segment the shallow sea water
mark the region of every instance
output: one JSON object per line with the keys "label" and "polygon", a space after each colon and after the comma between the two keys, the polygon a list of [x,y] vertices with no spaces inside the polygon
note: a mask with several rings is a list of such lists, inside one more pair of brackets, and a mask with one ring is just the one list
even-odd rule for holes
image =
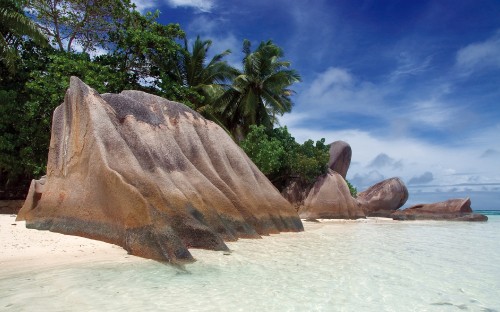
{"label": "shallow sea water", "polygon": [[258,240],[242,240],[228,244],[232,251],[231,255],[203,250],[191,250],[198,261],[186,266],[186,272],[151,261],[92,263],[21,272],[0,272],[0,311],[268,311],[500,311],[500,216],[489,216],[489,221],[484,223],[425,221],[395,222],[389,221],[326,222],[318,224],[306,223],[306,232],[275,235]]}

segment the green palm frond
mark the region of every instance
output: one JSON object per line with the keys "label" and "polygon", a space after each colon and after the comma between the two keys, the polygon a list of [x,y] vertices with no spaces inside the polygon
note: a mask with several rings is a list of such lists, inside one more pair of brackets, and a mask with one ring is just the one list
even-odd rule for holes
{"label": "green palm frond", "polygon": [[243,51],[245,55],[243,62],[243,73],[235,78],[232,85],[220,99],[220,104],[225,114],[233,114],[236,116],[228,116],[226,119],[239,124],[229,126],[228,128],[235,129],[248,129],[251,124],[260,124],[270,129],[276,121],[276,116],[290,111],[292,107],[292,102],[290,97],[294,92],[290,88],[291,85],[301,80],[300,75],[295,70],[290,69],[291,63],[287,61],[282,60],[283,55],[283,50],[271,41],[262,42],[255,51],[251,52],[251,43],[246,39],[243,43]]}
{"label": "green palm frond", "polygon": [[29,18],[25,16],[22,10],[22,2],[13,0],[4,0],[0,2],[0,28],[2,32],[0,36],[0,61],[4,63],[10,71],[14,71],[14,64],[17,57],[17,51],[11,44],[7,38],[9,36],[13,36],[19,38],[25,36],[29,37],[36,43],[43,46],[48,46],[48,39],[43,35],[35,24]]}

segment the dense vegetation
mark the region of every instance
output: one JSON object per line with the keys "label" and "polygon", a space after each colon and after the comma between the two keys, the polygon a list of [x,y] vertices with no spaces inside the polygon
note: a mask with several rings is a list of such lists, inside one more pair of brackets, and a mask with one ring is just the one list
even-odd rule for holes
{"label": "dense vegetation", "polygon": [[329,158],[329,146],[325,144],[325,140],[321,139],[315,143],[311,140],[306,141],[303,145],[296,142],[285,127],[281,127],[268,130],[262,125],[258,126],[252,125],[249,133],[245,139],[241,142],[241,146],[247,154],[261,170],[280,190],[287,186],[292,181],[296,181],[303,185],[311,184],[320,175],[326,172]]}
{"label": "dense vegetation", "polygon": [[48,151],[52,112],[63,100],[71,76],[77,76],[99,92],[119,92],[125,89],[141,90],[184,103],[220,125],[232,136],[279,189],[294,179],[308,184],[327,169],[328,149],[323,140],[298,144],[285,128],[274,128],[277,117],[291,110],[292,85],[300,80],[300,76],[283,57],[283,50],[271,41],[264,41],[253,50],[249,41],[243,41],[242,69],[232,68],[224,59],[232,51],[226,50],[207,60],[212,41],[196,38],[190,47],[184,32],[177,24],[164,25],[157,22],[159,12],[140,14],[128,0],[52,0],[46,1],[0,0],[0,192],[0,198],[22,196],[32,178],[44,175]]}

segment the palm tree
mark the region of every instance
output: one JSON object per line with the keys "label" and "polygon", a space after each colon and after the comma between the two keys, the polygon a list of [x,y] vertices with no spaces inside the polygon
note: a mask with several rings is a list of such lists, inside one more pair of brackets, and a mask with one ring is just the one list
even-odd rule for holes
{"label": "palm tree", "polygon": [[243,62],[243,70],[234,80],[232,85],[219,99],[220,110],[226,118],[225,122],[235,138],[240,140],[248,133],[250,125],[256,124],[271,129],[276,122],[276,116],[291,111],[292,103],[290,96],[295,92],[289,88],[293,83],[301,81],[300,75],[294,70],[290,68],[290,62],[281,60],[284,55],[282,49],[270,41],[262,42],[254,52],[250,52],[251,44],[246,39],[243,43],[243,51],[245,55]]}
{"label": "palm tree", "polygon": [[17,56],[17,52],[14,44],[16,40],[24,36],[28,36],[36,43],[43,45],[47,45],[47,39],[30,19],[24,15],[23,10],[24,1],[20,0],[0,0],[0,60],[10,71],[14,71],[14,63]]}
{"label": "palm tree", "polygon": [[239,72],[222,59],[230,54],[230,50],[217,54],[207,63],[207,53],[212,44],[212,40],[201,40],[199,35],[194,42],[191,51],[189,51],[186,39],[184,49],[180,51],[179,60],[175,69],[174,74],[175,80],[183,86],[192,90],[195,95],[186,100],[193,104],[195,109],[206,117],[216,122],[220,123],[217,113],[213,108],[214,99],[218,98],[228,84]]}

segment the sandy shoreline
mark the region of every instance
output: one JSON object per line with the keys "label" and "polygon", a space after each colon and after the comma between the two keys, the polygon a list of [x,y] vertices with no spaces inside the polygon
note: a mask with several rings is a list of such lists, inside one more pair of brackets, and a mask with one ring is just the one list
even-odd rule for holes
{"label": "sandy shoreline", "polygon": [[141,258],[129,255],[124,249],[118,246],[95,240],[88,239],[76,236],[67,235],[45,231],[27,229],[24,221],[15,222],[16,215],[0,215],[0,266],[5,273],[10,270],[19,271],[26,269],[55,266],[65,264],[80,263],[117,261],[121,262],[142,261],[148,261]]}
{"label": "sandy shoreline", "polygon": [[[0,266],[4,272],[11,270],[18,271],[62,265],[95,262],[130,262],[151,261],[142,258],[129,255],[122,247],[95,240],[74,236],[25,228],[25,221],[15,222],[16,215],[7,215],[0,215]],[[313,231],[329,224],[361,223],[374,222],[398,222],[385,218],[368,218],[370,219],[347,220],[339,219],[331,220],[325,219],[318,222],[303,222],[306,231]]]}

